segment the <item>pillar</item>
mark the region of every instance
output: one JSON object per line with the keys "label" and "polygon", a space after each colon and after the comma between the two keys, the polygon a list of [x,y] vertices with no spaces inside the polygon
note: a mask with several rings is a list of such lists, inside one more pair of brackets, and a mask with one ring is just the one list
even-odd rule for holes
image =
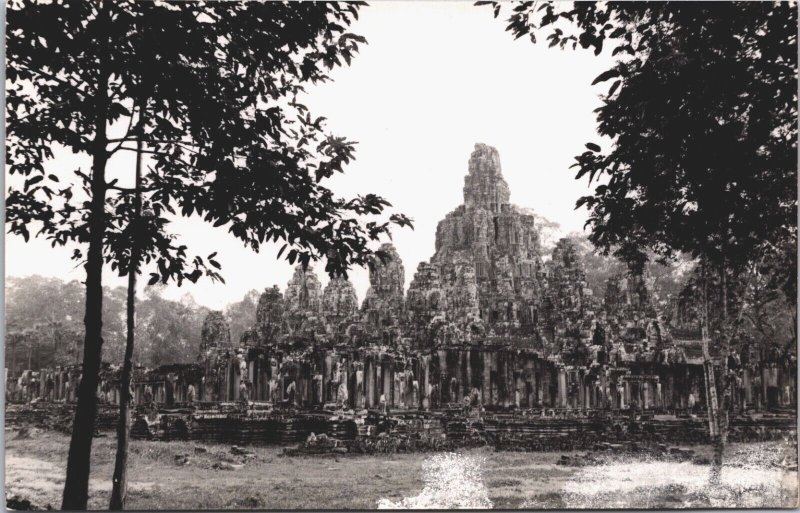
{"label": "pillar", "polygon": [[742,382],[744,390],[744,402],[741,406],[742,410],[746,409],[748,405],[752,403],[752,392],[751,387],[750,374],[749,369],[745,367],[742,371]]}
{"label": "pillar", "polygon": [[497,379],[498,381],[497,360],[497,351],[493,351],[489,353],[490,367],[490,398],[488,402],[489,404],[496,405],[500,404],[499,401],[499,397]]}
{"label": "pillar", "polygon": [[382,359],[379,353],[374,364],[375,374],[375,384],[374,388],[376,392],[374,399],[374,404],[379,406],[380,402],[380,396],[384,393],[383,386],[383,364]]}
{"label": "pillar", "polygon": [[485,350],[481,350],[482,370],[482,374],[481,401],[483,405],[491,404],[491,353]]}
{"label": "pillar", "polygon": [[365,380],[364,377],[365,375],[363,363],[362,361],[361,364],[356,366],[356,370],[355,373],[356,377],[355,404],[358,409],[362,409],[366,408]]}
{"label": "pillar", "polygon": [[660,409],[663,405],[662,394],[662,386],[660,382],[656,382],[656,407]]}
{"label": "pillar", "polygon": [[429,409],[431,402],[431,395],[430,390],[431,386],[430,379],[430,355],[423,355],[420,367],[421,378],[420,383],[420,394],[421,398],[420,402],[424,409]]}
{"label": "pillar", "polygon": [[374,383],[372,379],[373,373],[373,364],[371,355],[365,355],[364,374],[364,378],[365,396],[364,400],[366,409],[373,406]]}

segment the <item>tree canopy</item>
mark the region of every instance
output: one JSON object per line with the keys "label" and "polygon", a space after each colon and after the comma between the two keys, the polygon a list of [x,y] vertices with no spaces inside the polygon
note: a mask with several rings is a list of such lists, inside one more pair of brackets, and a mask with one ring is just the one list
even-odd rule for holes
{"label": "tree canopy", "polygon": [[[577,177],[599,182],[593,193],[578,200],[590,210],[591,242],[640,268],[649,250],[667,259],[682,251],[713,263],[742,269],[765,244],[787,239],[796,242],[797,129],[797,12],[793,3],[705,2],[577,2],[573,4],[522,2],[505,5],[509,10],[507,29],[517,37],[545,38],[551,46],[591,49],[597,54],[610,50],[617,58],[614,66],[595,78],[594,84],[611,83],[597,112],[598,133],[610,141],[605,148],[591,140],[576,159]],[[491,2],[496,17],[505,6],[495,2]]]}
{"label": "tree canopy", "polygon": [[[9,14],[8,67],[9,173],[26,177],[23,185],[9,188],[6,211],[10,232],[29,238],[32,221],[53,244],[88,241],[88,204],[72,187],[55,185],[74,177],[89,195],[90,174],[77,170],[45,172],[55,144],[77,153],[93,153],[97,105],[89,101],[102,92],[107,98],[105,125],[130,128],[118,137],[106,136],[106,157],[132,150],[134,124],[142,122],[150,168],[143,185],[151,215],[143,227],[143,240],[151,241],[145,256],[157,264],[151,275],[154,281],[198,279],[203,273],[218,277],[216,262],[186,256],[187,249],[164,232],[171,215],[197,215],[216,226],[223,226],[255,251],[266,241],[286,241],[282,255],[291,263],[327,259],[329,273],[341,273],[369,261],[369,242],[387,234],[392,224],[409,225],[411,220],[400,214],[377,218],[390,203],[373,194],[341,199],[323,184],[354,157],[355,143],[324,132],[324,118],[312,116],[301,100],[305,85],[327,80],[330,69],[351,61],[364,39],[345,30],[363,4],[195,3],[180,4],[127,2],[115,3],[103,20],[97,3],[12,4]],[[130,191],[112,180],[105,186],[109,213],[107,259],[125,274],[130,237]],[[147,115],[140,120],[137,99],[146,98]],[[108,76],[103,90],[97,79],[101,71]],[[100,44],[99,35],[109,39]]]}
{"label": "tree canopy", "polygon": [[[103,260],[124,274],[140,267],[131,261],[132,240],[147,241],[141,249],[145,263],[154,263],[150,283],[199,279],[203,275],[221,279],[214,253],[206,258],[188,256],[188,248],[165,230],[171,216],[197,216],[216,226],[222,226],[254,251],[267,241],[285,241],[282,251],[290,263],[326,259],[329,274],[345,274],[352,265],[368,265],[374,253],[370,243],[389,233],[390,227],[411,225],[403,214],[382,215],[389,202],[373,193],[346,199],[337,197],[324,183],[354,158],[354,143],[324,131],[324,118],[313,116],[301,102],[305,85],[326,80],[331,69],[350,62],[365,38],[346,31],[364,3],[190,2],[97,2],[11,2],[7,11],[7,168],[13,180],[7,194],[6,211],[9,232],[29,238],[32,229],[55,245],[80,244],[74,258],[86,261],[86,298],[83,372],[67,468],[63,509],[84,509],[87,502],[92,425],[96,414],[95,393],[102,350]],[[109,160],[122,151],[146,151],[152,162],[137,191],[123,185],[108,172]],[[56,147],[91,157],[91,171],[51,168]],[[150,212],[146,222],[133,222],[135,192],[143,193]],[[144,150],[128,145],[135,140]]]}

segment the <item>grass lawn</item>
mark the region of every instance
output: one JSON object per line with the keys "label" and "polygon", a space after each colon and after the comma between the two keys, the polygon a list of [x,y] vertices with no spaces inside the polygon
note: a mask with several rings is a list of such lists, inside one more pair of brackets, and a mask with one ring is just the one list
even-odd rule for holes
{"label": "grass lawn", "polygon": [[[610,462],[599,466],[567,467],[554,464],[563,453],[496,452],[489,448],[471,450],[447,460],[432,454],[409,454],[370,456],[282,456],[283,447],[249,447],[256,455],[246,458],[231,454],[229,445],[171,442],[132,441],[130,451],[128,509],[238,509],[261,508],[372,509],[380,503],[411,506],[434,502],[442,508],[471,502],[447,502],[460,493],[462,488],[473,494],[483,494],[483,502],[496,508],[635,507],[704,507],[730,504],[792,507],[797,505],[797,473],[779,469],[765,459],[781,458],[781,451],[790,450],[777,444],[732,445],[729,449],[730,466],[725,467],[722,485],[711,489],[703,484],[708,468],[690,463],[656,462],[643,459]],[[17,496],[39,506],[60,506],[69,437],[60,433],[34,430],[29,438],[18,438],[16,431],[6,430],[6,496]],[[116,439],[112,435],[94,439],[89,507],[93,509],[108,509]],[[462,480],[459,475],[442,477],[459,460],[467,470]],[[233,464],[233,470],[214,468],[222,463]]]}

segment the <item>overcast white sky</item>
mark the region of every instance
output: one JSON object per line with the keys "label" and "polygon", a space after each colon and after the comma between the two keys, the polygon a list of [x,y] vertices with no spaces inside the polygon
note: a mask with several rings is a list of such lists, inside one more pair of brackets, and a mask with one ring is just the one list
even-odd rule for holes
{"label": "overcast white sky", "polygon": [[[403,260],[408,285],[419,262],[428,260],[433,253],[436,223],[462,202],[463,179],[474,143],[483,142],[499,149],[505,178],[510,185],[512,202],[560,223],[564,232],[581,230],[587,213],[573,210],[576,199],[587,192],[586,181],[574,181],[573,157],[583,151],[585,141],[597,140],[593,110],[600,105],[599,96],[608,86],[590,86],[592,80],[612,63],[607,53],[596,58],[590,51],[548,49],[546,43],[533,44],[527,39],[513,40],[501,19],[493,19],[490,8],[473,6],[471,2],[380,2],[363,9],[351,31],[365,36],[369,42],[349,67],[334,71],[333,81],[310,90],[306,103],[314,114],[328,117],[328,130],[358,142],[355,162],[330,183],[334,191],[345,196],[369,192],[379,193],[393,203],[393,208],[415,219],[415,230],[397,230],[393,240]],[[198,303],[217,309],[242,298],[247,291],[278,284],[283,290],[293,271],[286,261],[275,261],[278,246],[266,246],[256,255],[221,229],[193,220],[182,219],[171,226],[195,254],[206,255],[217,250],[227,284],[213,284],[207,280],[168,289],[164,295],[175,299],[189,292]],[[21,238],[6,236],[6,274],[14,277],[33,274],[83,280],[84,271],[69,259],[71,249],[52,249],[44,239],[25,243]],[[357,269],[350,276],[362,300],[369,284],[366,270]],[[124,285],[124,280],[107,271],[104,276],[107,285]],[[317,269],[323,284],[328,282],[321,263]],[[60,164],[78,162],[66,154]]]}

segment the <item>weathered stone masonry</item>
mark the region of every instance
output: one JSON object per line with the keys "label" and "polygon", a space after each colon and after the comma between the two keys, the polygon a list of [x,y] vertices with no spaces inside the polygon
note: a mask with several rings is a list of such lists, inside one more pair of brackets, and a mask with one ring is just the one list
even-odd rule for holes
{"label": "weathered stone masonry", "polygon": [[[705,405],[703,363],[697,340],[671,329],[655,310],[645,276],[614,276],[599,294],[587,287],[586,273],[576,249],[568,239],[560,239],[548,260],[542,253],[534,213],[511,204],[509,187],[503,178],[498,151],[479,143],[470,157],[464,184],[464,203],[448,214],[437,226],[434,256],[418,265],[408,290],[404,291],[405,267],[391,243],[380,247],[389,257],[384,263],[376,259],[369,275],[370,286],[360,307],[352,284],[344,278],[333,279],[323,288],[315,273],[298,267],[283,292],[276,286],[265,290],[257,304],[256,323],[234,342],[221,311],[210,313],[203,327],[197,364],[165,366],[151,371],[136,370],[135,401],[142,402],[146,386],[153,391],[155,401],[170,405],[184,401],[190,384],[195,386],[197,401],[239,401],[242,381],[251,401],[314,408],[333,403],[356,410],[378,407],[382,395],[391,409],[438,409],[468,401],[490,410],[547,408],[673,410]],[[786,364],[778,355],[761,351],[734,365],[737,373],[736,408],[794,405],[796,395],[796,366]],[[73,399],[80,369],[42,369],[36,394],[56,400]],[[119,388],[114,372],[106,372],[107,401],[116,402]],[[54,388],[45,391],[46,376],[53,378]]]}
{"label": "weathered stone masonry", "polygon": [[[668,326],[657,315],[644,276],[614,276],[599,296],[589,289],[580,258],[570,240],[559,240],[549,260],[544,262],[533,214],[510,203],[510,189],[503,178],[497,150],[479,143],[470,157],[464,187],[464,203],[446,216],[437,227],[434,256],[418,265],[409,289],[404,293],[405,268],[394,247],[386,243],[380,248],[391,257],[384,263],[377,261],[370,273],[370,287],[359,310],[354,290],[346,279],[333,279],[323,290],[315,274],[298,267],[282,298],[277,288],[267,289],[258,305],[273,313],[265,329],[263,316],[240,346],[204,339],[204,345],[220,348],[206,360],[206,400],[237,400],[240,380],[245,376],[252,386],[251,399],[280,403],[289,400],[288,387],[294,382],[294,406],[314,406],[338,401],[344,388],[347,406],[356,409],[376,407],[382,395],[392,408],[435,409],[472,399],[488,409],[533,408],[615,409],[678,409],[705,404],[702,363],[695,341],[673,340]],[[790,376],[776,377],[784,367],[766,357],[739,370],[746,390],[737,397],[737,406],[764,406],[771,389],[779,389],[777,404],[790,404],[796,387]]]}

